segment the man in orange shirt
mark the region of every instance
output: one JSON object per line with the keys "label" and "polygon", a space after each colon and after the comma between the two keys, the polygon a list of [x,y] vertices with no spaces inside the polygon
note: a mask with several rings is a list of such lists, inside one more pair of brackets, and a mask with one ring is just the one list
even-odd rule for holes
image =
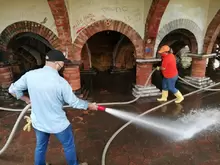
{"label": "man in orange shirt", "polygon": [[166,45],[162,46],[158,52],[161,55],[162,59],[162,63],[161,67],[157,67],[157,70],[161,70],[162,73],[164,78],[163,77],[162,84],[162,97],[156,100],[161,101],[167,101],[168,93],[168,91],[171,91],[177,98],[175,102],[175,103],[179,103],[183,101],[184,99],[184,98],[179,90],[175,88],[175,85],[178,78],[178,72],[176,64],[176,59],[174,55],[173,55],[169,46]]}

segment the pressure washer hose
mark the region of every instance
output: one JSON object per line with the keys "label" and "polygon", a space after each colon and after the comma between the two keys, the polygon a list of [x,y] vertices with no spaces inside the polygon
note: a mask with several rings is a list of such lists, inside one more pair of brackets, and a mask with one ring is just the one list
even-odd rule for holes
{"label": "pressure washer hose", "polygon": [[6,143],[0,151],[0,155],[2,155],[6,149],[7,149],[13,138],[20,122],[24,116],[25,114],[31,106],[29,103],[22,111],[19,116],[17,120],[16,121],[15,125],[14,125],[10,135],[9,136],[9,137]]}
{"label": "pressure washer hose", "polygon": [[[0,151],[0,155],[2,155],[8,147],[12,140],[14,136],[19,124],[21,120],[24,116],[26,112],[31,111],[30,107],[32,106],[29,103],[23,110],[21,109],[15,109],[0,107],[0,110],[6,111],[21,112],[12,130],[6,143]],[[131,120],[124,125],[114,133],[105,146],[102,156],[102,165],[105,165],[105,159],[107,151],[109,147],[109,146],[116,136],[126,127],[134,121],[135,120]],[[184,96],[184,97],[189,96],[196,93],[204,90],[211,91],[220,91],[220,89],[208,89],[219,85],[220,85],[220,82],[210,86],[203,88],[198,87],[186,81],[180,77],[179,77],[181,80],[190,85],[196,88],[200,88],[197,90],[192,92],[185,95]],[[130,104],[138,100],[141,96],[139,96],[134,99],[130,101],[124,102],[120,102],[102,103],[96,103],[99,105],[123,105]],[[136,118],[140,117],[146,114],[156,110],[175,101],[175,99],[172,100],[167,102],[151,109],[137,116]],[[156,70],[155,68],[150,74],[145,84],[145,86],[147,85],[152,75]],[[64,108],[67,108],[71,106],[69,106],[64,106]]]}
{"label": "pressure washer hose", "polygon": [[[30,104],[26,106],[23,110],[21,109],[15,109],[0,107],[0,110],[9,111],[17,112],[21,111],[21,112],[12,130],[6,143],[0,151],[0,155],[2,155],[8,147],[12,140],[14,136],[20,122],[24,116],[26,112],[31,111],[30,107],[32,106]],[[140,98],[140,96],[130,101],[126,102],[120,102],[104,103],[96,103],[99,105],[114,105],[118,104],[121,105],[130,104],[134,102]],[[147,80],[145,84],[146,86],[149,81],[152,75],[155,71],[156,69],[152,71]],[[64,106],[64,108],[67,108],[71,106],[69,106]]]}
{"label": "pressure washer hose", "polygon": [[[139,96],[134,99],[130,101],[124,102],[119,102],[103,103],[96,103],[99,105],[123,105],[130,104],[138,100],[141,96]],[[202,89],[206,91],[220,91],[220,89],[214,89],[202,88],[190,83],[182,78],[183,77],[178,76],[178,78],[187,84],[197,89]],[[0,110],[7,111],[18,112],[20,112],[24,109],[18,109],[8,108],[0,107]],[[144,86],[146,86],[147,85],[149,81],[152,76],[152,74],[156,71],[156,67],[150,74],[148,77]],[[72,107],[68,105],[64,105],[66,106],[63,106],[63,108],[70,108]],[[29,112],[32,110],[30,109],[29,109],[25,112]]]}
{"label": "pressure washer hose", "polygon": [[[133,120],[131,120],[125,124],[115,132],[112,136],[108,141],[105,146],[104,150],[102,154],[102,164],[100,165],[105,165],[106,154],[109,147],[111,143],[114,139],[121,131],[138,118],[144,116],[144,115],[154,111],[158,109],[175,101],[177,99],[172,99],[174,100],[171,100],[162,104],[151,109],[146,111],[145,112],[141,114],[136,116]],[[192,95],[196,93],[207,89],[210,88],[220,85],[220,82],[219,82],[215,84],[201,89],[199,89],[190,93],[183,95],[185,97]],[[220,89],[215,89],[218,90],[220,91]]]}
{"label": "pressure washer hose", "polygon": [[[32,106],[29,103],[23,110],[21,109],[15,109],[0,107],[0,110],[6,111],[10,111],[17,112],[21,111],[21,112],[12,130],[6,143],[0,151],[0,155],[2,155],[8,147],[12,140],[14,136],[20,122],[24,116],[26,112],[31,111],[30,107]],[[130,104],[134,102],[140,98],[140,96],[130,101],[126,102],[120,102],[104,103],[96,103],[99,105],[114,105],[118,104],[121,105]],[[155,71],[157,69],[154,69],[149,76],[145,84],[146,86],[149,81],[152,75]],[[64,108],[67,108],[71,106],[69,106],[64,106]]]}

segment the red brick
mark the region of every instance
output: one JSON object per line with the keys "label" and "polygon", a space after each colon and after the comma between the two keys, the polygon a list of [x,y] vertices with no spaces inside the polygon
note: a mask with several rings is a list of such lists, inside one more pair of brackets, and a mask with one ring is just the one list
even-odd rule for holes
{"label": "red brick", "polygon": [[128,25],[120,21],[115,20],[111,20],[111,25],[109,26],[106,25],[106,21],[108,20],[101,20],[96,22],[95,22],[87,27],[81,30],[81,31],[74,42],[74,46],[73,53],[74,59],[81,60],[81,52],[84,44],[86,43],[87,39],[96,33],[100,32],[104,30],[111,30],[119,32],[126,35],[131,41],[134,44],[136,52],[136,57],[141,58],[143,57],[144,51],[144,43],[140,35],[133,29]]}
{"label": "red brick", "polygon": [[219,23],[220,17],[220,8],[218,11],[211,22],[210,23],[207,29],[204,41],[203,50],[203,52],[208,53],[206,54],[212,53],[212,50],[217,37],[218,37],[218,35],[220,31],[220,21]]}
{"label": "red brick", "polygon": [[194,58],[192,60],[192,65],[191,76],[194,77],[205,77],[206,69],[206,59],[201,59],[203,60]]}
{"label": "red brick", "polygon": [[73,91],[76,90],[77,90],[81,88],[80,77],[79,67],[77,66],[65,66],[64,73],[63,71],[64,77],[64,78],[68,81],[71,86]]}
{"label": "red brick", "polygon": [[[69,18],[68,13],[65,2],[64,0],[48,0],[48,3],[49,5],[54,18],[55,22],[57,28],[58,36],[61,42],[61,46],[60,47],[61,51],[66,51],[66,45],[70,45],[68,44],[73,42],[72,41],[70,27]],[[68,56],[70,59],[70,56],[73,57],[73,48],[74,47],[70,46],[68,48]]]}
{"label": "red brick", "polygon": [[10,84],[13,80],[13,74],[11,68],[12,67],[1,67],[0,70],[0,87],[4,86],[5,85]]}
{"label": "red brick", "polygon": [[145,27],[145,45],[147,39],[151,39],[152,40],[150,44],[144,46],[149,48],[152,50],[148,53],[145,53],[144,57],[152,57],[154,52],[153,49],[154,51],[155,42],[157,35],[160,23],[160,22],[168,4],[170,0],[159,0],[155,1],[152,1],[152,2],[148,16],[146,20]]}
{"label": "red brick", "polygon": [[[145,85],[146,82],[149,76],[152,71],[152,64],[148,63],[149,64],[137,64],[136,73],[136,84],[139,85]],[[151,83],[151,78],[148,83],[149,86]]]}
{"label": "red brick", "polygon": [[[12,38],[16,35],[22,32],[30,32],[41,35],[43,37],[53,46],[56,46],[54,45],[53,44],[54,40],[58,40],[58,38],[51,30],[47,28],[42,25],[35,22],[29,21],[21,21],[10,25],[5,29],[4,30],[1,34],[2,47],[5,48],[6,48],[8,44],[11,39]],[[51,36],[52,34],[54,37],[53,39]]]}

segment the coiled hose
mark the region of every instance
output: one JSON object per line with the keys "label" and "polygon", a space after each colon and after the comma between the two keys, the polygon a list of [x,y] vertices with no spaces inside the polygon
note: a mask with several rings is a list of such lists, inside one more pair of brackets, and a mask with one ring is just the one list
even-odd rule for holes
{"label": "coiled hose", "polygon": [[[6,111],[10,111],[17,112],[21,111],[21,112],[12,130],[6,143],[0,151],[0,155],[1,155],[5,152],[12,140],[16,131],[21,120],[24,116],[26,112],[30,112],[31,111],[30,107],[32,106],[29,104],[23,109],[15,109],[0,107],[0,110]],[[105,165],[105,160],[107,151],[111,143],[118,134],[125,128],[135,120],[131,120],[125,124],[119,129],[115,132],[106,144],[104,150],[102,154],[102,165]],[[198,88],[198,90],[192,92],[185,95],[183,96],[186,97],[196,93],[204,90],[209,91],[220,91],[220,89],[208,89],[219,85],[220,85],[220,82],[210,86],[203,88],[198,87],[184,80],[183,78],[179,77],[179,79],[180,79],[187,84],[193,87]],[[124,102],[120,102],[102,103],[96,103],[99,105],[123,105],[130,104],[138,100],[141,96],[139,96],[134,99],[130,101]],[[175,99],[174,99],[153,108],[137,116],[136,118],[138,118],[142,116],[158,109],[175,101]],[[150,74],[145,84],[145,86],[147,85],[152,75],[156,70],[155,68]],[[67,105],[63,107],[66,108],[72,107]]]}

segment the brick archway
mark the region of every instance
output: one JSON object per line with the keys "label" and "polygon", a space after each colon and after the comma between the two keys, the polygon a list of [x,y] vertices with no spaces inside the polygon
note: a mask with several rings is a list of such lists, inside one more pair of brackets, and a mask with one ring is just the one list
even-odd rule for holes
{"label": "brick archway", "polygon": [[[70,27],[70,23],[69,16],[65,0],[47,0],[48,3],[52,14],[54,19],[54,22],[56,26],[57,34],[58,32],[58,37],[60,40],[60,50],[66,53],[66,54],[68,58],[71,57],[72,53],[73,49],[72,44],[72,40]],[[73,60],[71,58],[69,59]]]}
{"label": "brick archway", "polygon": [[2,32],[0,36],[0,48],[5,51],[7,51],[7,47],[11,39],[18,34],[24,32],[31,32],[39,35],[43,37],[55,48],[59,49],[59,38],[49,29],[42,25],[35,22],[29,21],[21,21],[12,24],[6,27]]}
{"label": "brick archway", "polygon": [[179,48],[184,46],[187,45],[189,46],[191,52],[196,53],[198,48],[198,44],[197,43],[196,38],[193,33],[188,30],[184,29],[178,29],[173,31],[172,31],[165,36],[160,43],[158,48],[163,45],[165,44],[171,46],[171,48],[173,44],[178,44],[179,41],[182,41],[182,44],[178,45],[180,46]]}
{"label": "brick archway", "polygon": [[73,59],[77,61],[80,61],[81,59],[81,52],[84,45],[89,38],[95,34],[99,32],[104,31],[110,30],[119,32],[123,34],[129,38],[133,44],[135,48],[136,53],[135,56],[137,58],[143,58],[144,47],[144,43],[143,40],[139,34],[130,26],[121,21],[115,20],[102,20],[95,22],[81,30],[75,40],[73,44]]}
{"label": "brick archway", "polygon": [[149,50],[151,51],[145,52],[145,57],[151,58],[152,56],[153,58],[155,42],[158,32],[158,31],[162,17],[170,1],[171,0],[155,0],[153,1],[152,1],[150,9],[148,13],[148,15],[145,24],[145,34],[144,38],[145,44],[145,48],[151,49]]}
{"label": "brick archway", "polygon": [[207,29],[206,34],[204,39],[204,43],[203,48],[204,53],[208,53],[206,54],[212,53],[212,50],[215,42],[220,32],[220,8],[210,23]]}
{"label": "brick archway", "polygon": [[[185,29],[189,31],[195,36],[197,44],[198,45],[197,52],[192,52],[195,53],[202,53],[203,37],[203,33],[202,31],[196,23],[191,20],[187,19],[178,19],[173,21],[172,21],[165,25],[160,29],[158,34],[157,37],[154,49],[154,57],[156,56],[156,52],[160,43],[166,35],[175,30],[180,29]],[[194,49],[195,51],[195,48]]]}

